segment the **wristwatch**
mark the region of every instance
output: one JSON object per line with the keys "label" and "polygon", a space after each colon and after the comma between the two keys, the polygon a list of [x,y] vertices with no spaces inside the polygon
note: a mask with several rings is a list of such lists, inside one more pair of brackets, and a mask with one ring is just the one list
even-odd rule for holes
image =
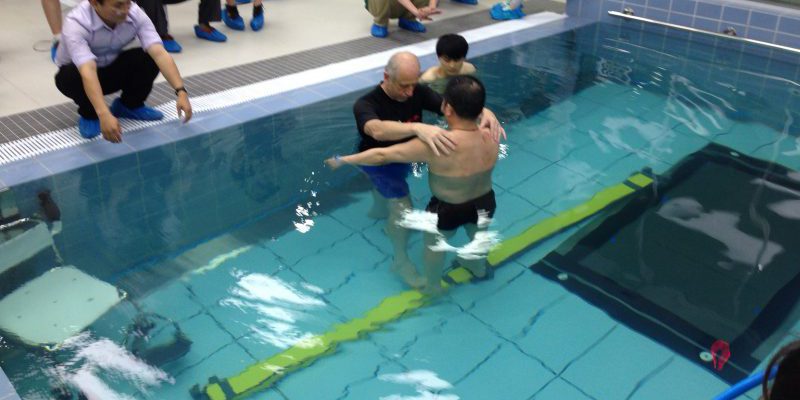
{"label": "wristwatch", "polygon": [[182,86],[175,89],[175,94],[176,96],[182,91],[188,94],[188,92],[185,88],[185,87]]}

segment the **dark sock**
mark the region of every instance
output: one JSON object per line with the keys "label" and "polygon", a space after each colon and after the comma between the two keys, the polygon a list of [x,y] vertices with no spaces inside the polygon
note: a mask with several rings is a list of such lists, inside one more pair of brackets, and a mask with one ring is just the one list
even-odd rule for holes
{"label": "dark sock", "polygon": [[259,16],[263,14],[263,5],[257,5],[259,6],[254,6],[253,11],[253,16],[255,17]]}
{"label": "dark sock", "polygon": [[235,5],[231,6],[227,5],[225,6],[227,14],[230,18],[234,19],[239,17],[238,9]]}

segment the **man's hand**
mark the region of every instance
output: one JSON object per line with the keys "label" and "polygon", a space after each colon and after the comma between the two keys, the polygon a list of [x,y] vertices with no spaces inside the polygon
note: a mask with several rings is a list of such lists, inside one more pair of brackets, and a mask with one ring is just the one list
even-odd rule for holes
{"label": "man's hand", "polygon": [[436,156],[443,154],[448,155],[456,146],[455,142],[450,138],[451,133],[439,127],[421,123],[414,123],[414,130],[418,138],[429,146]]}
{"label": "man's hand", "polygon": [[433,7],[428,6],[426,7],[418,8],[418,15],[416,15],[419,20],[428,21],[432,20],[429,16],[434,15],[441,14],[442,11],[440,9]]}
{"label": "man's hand", "polygon": [[122,141],[122,132],[119,123],[118,119],[110,113],[99,116],[101,132],[104,139],[110,142],[114,143],[118,143]]}
{"label": "man's hand", "polygon": [[341,167],[344,163],[338,156],[334,156],[334,157],[329,158],[324,161],[327,166],[332,170],[335,170]]}
{"label": "man's hand", "polygon": [[189,101],[187,93],[184,91],[180,91],[176,100],[177,114],[179,118],[184,123],[188,122],[192,116],[192,110],[191,105]]}
{"label": "man's hand", "polygon": [[493,112],[486,108],[483,109],[483,110],[479,127],[480,127],[482,132],[488,132],[490,137],[495,143],[499,143],[501,136],[503,140],[507,140],[506,133],[504,129],[498,120]]}

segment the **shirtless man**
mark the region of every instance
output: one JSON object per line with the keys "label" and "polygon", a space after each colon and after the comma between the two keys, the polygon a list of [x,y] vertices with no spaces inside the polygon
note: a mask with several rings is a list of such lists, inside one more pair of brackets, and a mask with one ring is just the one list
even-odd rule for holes
{"label": "shirtless man", "polygon": [[[451,79],[446,88],[441,108],[450,128],[450,139],[456,145],[450,154],[437,155],[432,148],[418,138],[388,147],[374,148],[355,154],[327,159],[326,164],[334,170],[345,164],[371,166],[393,163],[426,162],[429,167],[429,185],[433,195],[426,209],[438,215],[437,229],[447,238],[451,237],[460,226],[464,226],[470,238],[474,239],[477,232],[485,228],[478,225],[479,216],[492,217],[496,207],[491,175],[498,157],[498,143],[482,133],[478,123],[485,101],[485,88],[477,78],[469,76],[458,76]],[[425,291],[434,294],[442,290],[440,283],[443,269],[444,253],[431,250],[440,235],[425,233]],[[479,261],[465,260],[463,264],[479,279],[487,275],[485,259]]]}

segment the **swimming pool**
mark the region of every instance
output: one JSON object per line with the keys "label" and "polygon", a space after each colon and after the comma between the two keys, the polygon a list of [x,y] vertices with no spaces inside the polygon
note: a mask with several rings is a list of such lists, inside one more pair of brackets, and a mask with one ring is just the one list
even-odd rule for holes
{"label": "swimming pool", "polygon": [[[3,368],[23,398],[50,398],[52,386],[64,380],[109,398],[187,399],[193,386],[236,375],[302,339],[355,319],[404,288],[388,270],[392,249],[382,232],[382,223],[365,217],[371,200],[366,182],[354,171],[333,174],[321,166],[329,154],[351,152],[355,143],[351,106],[361,91],[238,124],[260,110],[244,105],[219,118],[231,126],[212,133],[123,156],[50,178],[65,222],[55,242],[65,261],[127,292],[129,298],[92,325],[92,329],[54,352],[34,351],[6,341],[0,352]],[[489,92],[488,104],[506,124],[510,140],[495,173],[498,210],[493,227],[509,238],[546,218],[588,200],[594,194],[649,166],[657,175],[712,141],[795,170],[799,169],[797,63],[790,55],[627,25],[597,24],[494,52],[473,60]],[[446,296],[373,333],[339,346],[336,352],[288,375],[252,398],[291,399],[441,398],[446,399],[645,399],[710,398],[728,385],[709,368],[678,354],[528,268],[573,233],[569,230],[503,265],[491,281],[454,287]],[[139,308],[173,320],[193,342],[190,353],[157,368],[134,360],[119,349]],[[424,172],[410,181],[415,205],[425,204],[429,195]],[[800,319],[795,311],[787,321],[785,340],[800,334]],[[412,236],[410,252],[419,263],[421,247],[419,234]],[[43,183],[33,182],[14,188],[20,193],[34,193]],[[760,351],[766,356],[778,343],[767,343]]]}

